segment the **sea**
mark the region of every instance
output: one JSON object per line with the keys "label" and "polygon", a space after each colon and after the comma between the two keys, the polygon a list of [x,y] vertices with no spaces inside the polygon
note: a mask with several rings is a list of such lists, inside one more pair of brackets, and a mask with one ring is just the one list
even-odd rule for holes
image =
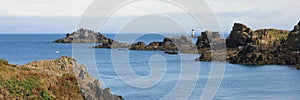
{"label": "sea", "polygon": [[[52,43],[53,40],[65,37],[65,34],[0,34],[0,57],[9,61],[10,63],[20,65],[34,61],[52,59],[58,58],[62,56],[76,57],[73,55],[92,56],[86,58],[94,58],[80,61],[80,57],[78,62],[93,61],[92,65],[85,65],[92,76],[99,79],[103,88],[110,88],[112,93],[120,95],[126,100],[157,100],[161,99],[180,100],[196,100],[203,99],[226,100],[282,100],[299,100],[300,96],[300,72],[291,66],[268,65],[264,66],[250,66],[217,62],[200,62],[194,60],[201,55],[195,54],[186,54],[172,55],[166,54],[162,51],[131,51],[124,49],[97,49],[91,48],[94,44],[77,44],[75,49],[73,44],[66,44]],[[119,40],[123,42],[136,42],[141,41],[147,43],[154,41],[162,41],[165,36],[157,34],[152,34],[142,35],[139,37],[128,35],[118,36],[129,40]],[[83,51],[82,53],[74,52],[78,49],[85,51],[94,51],[86,55]],[[105,34],[111,38],[116,38],[116,34]],[[79,45],[86,45],[84,46],[77,46]]]}

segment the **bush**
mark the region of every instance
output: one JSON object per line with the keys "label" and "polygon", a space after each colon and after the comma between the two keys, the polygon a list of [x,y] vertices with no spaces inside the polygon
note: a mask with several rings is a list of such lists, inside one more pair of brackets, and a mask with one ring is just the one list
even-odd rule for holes
{"label": "bush", "polygon": [[8,61],[1,58],[0,59],[0,63],[7,65],[8,65]]}
{"label": "bush", "polygon": [[30,71],[30,68],[26,67],[22,67],[22,70],[25,70]]}
{"label": "bush", "polygon": [[47,91],[41,91],[39,94],[41,100],[50,100],[51,98],[50,93]]}
{"label": "bush", "polygon": [[8,90],[11,94],[12,95],[16,97],[20,97],[21,96],[25,98],[29,97],[35,94],[31,91],[37,90],[41,84],[39,79],[35,77],[29,77],[28,79],[21,81],[19,81],[16,77],[12,77],[11,79],[6,81],[5,84],[7,88],[8,86]]}

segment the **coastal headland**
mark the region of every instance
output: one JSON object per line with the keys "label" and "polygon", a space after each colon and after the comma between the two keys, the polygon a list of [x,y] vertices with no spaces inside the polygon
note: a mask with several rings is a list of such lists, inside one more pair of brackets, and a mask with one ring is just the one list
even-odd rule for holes
{"label": "coastal headland", "polygon": [[63,56],[63,57],[57,59],[37,61],[31,62],[27,64],[23,65],[17,65],[9,64],[7,60],[0,59],[0,100],[25,99],[31,99],[48,100],[52,99],[65,100],[75,100],[73,99],[80,100],[123,100],[122,96],[119,96],[112,94],[109,88],[102,89],[101,84],[98,79],[92,78],[86,70],[86,67],[77,63],[75,59],[68,57]]}

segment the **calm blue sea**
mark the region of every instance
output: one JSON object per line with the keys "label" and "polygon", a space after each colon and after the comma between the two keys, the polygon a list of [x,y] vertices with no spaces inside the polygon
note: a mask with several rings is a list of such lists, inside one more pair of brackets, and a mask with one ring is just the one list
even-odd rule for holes
{"label": "calm blue sea", "polygon": [[[90,70],[93,76],[99,78],[102,82],[103,87],[109,87],[113,93],[121,95],[128,100],[155,100],[160,99],[171,93],[176,93],[172,99],[181,99],[186,95],[182,91],[188,91],[192,90],[188,99],[196,100],[199,99],[204,91],[211,69],[212,62],[195,62],[194,59],[200,55],[169,55],[165,54],[161,51],[131,51],[121,50],[95,49],[95,55],[97,70]],[[218,100],[246,99],[279,100],[284,100],[288,99],[297,100],[300,98],[300,71],[294,70],[293,67],[272,65],[268,66],[249,66],[220,63],[222,64],[226,64],[226,68],[222,82],[214,98]],[[72,44],[63,44],[51,43],[53,40],[64,37],[64,34],[12,34],[0,34],[0,57],[8,60],[14,64],[24,64],[32,61],[58,58],[61,56],[72,56]],[[146,35],[136,40],[139,41],[143,41],[147,43],[154,41],[162,41],[163,36],[151,34],[153,35]],[[137,80],[133,79],[128,79],[125,81],[123,76],[131,76],[127,73],[117,72],[117,68],[118,68],[122,71],[129,69],[141,79]],[[160,75],[158,82],[146,76],[152,75],[153,72],[163,72],[163,75]],[[154,83],[153,85],[146,87],[138,87],[133,82],[140,85]],[[116,67],[117,65],[124,66],[130,65],[130,68],[125,67]],[[107,34],[108,37],[112,38],[116,35]],[[178,87],[182,83],[187,87]],[[195,86],[191,88],[188,86],[193,86],[192,82],[195,82]],[[129,35],[126,35],[125,38],[133,38]],[[112,57],[112,55],[117,55],[117,58]],[[93,48],[81,48],[89,50]],[[154,59],[155,58],[161,58],[160,60]],[[125,40],[122,42],[131,42]],[[125,57],[128,52],[129,56]],[[60,53],[56,53],[56,51],[60,51]],[[177,89],[180,91],[174,91]]]}

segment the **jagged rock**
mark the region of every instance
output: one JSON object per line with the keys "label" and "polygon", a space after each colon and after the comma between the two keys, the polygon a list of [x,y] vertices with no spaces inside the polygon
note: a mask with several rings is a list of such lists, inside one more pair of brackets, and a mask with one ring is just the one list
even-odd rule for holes
{"label": "jagged rock", "polygon": [[135,43],[131,45],[130,50],[145,50],[147,46],[144,42],[137,42],[139,43]]}
{"label": "jagged rock", "polygon": [[108,38],[102,34],[98,32],[95,32],[92,30],[82,28],[80,29],[79,29],[71,34],[67,33],[65,38],[63,38],[53,41],[55,43],[98,43],[106,41],[111,42],[112,42],[111,39]]}
{"label": "jagged rock", "polygon": [[226,46],[229,48],[238,48],[243,47],[249,44],[257,45],[259,46],[263,46],[267,48],[281,45],[285,42],[287,37],[289,33],[290,32],[285,30],[269,29],[262,29],[254,31],[253,31],[245,25],[244,24],[236,23],[235,23],[232,30],[230,35],[226,40]]}
{"label": "jagged rock", "polygon": [[148,50],[159,50],[160,48],[161,45],[162,47],[162,43],[158,42],[152,42],[145,48]]}
{"label": "jagged rock", "polygon": [[79,74],[79,77],[82,79],[84,79],[85,75],[83,74],[85,74],[83,70],[81,70]]}
{"label": "jagged rock", "polygon": [[[293,31],[290,32],[285,30],[269,29],[262,29],[253,31],[249,28],[243,24],[235,23],[232,30],[230,36],[226,40],[227,49],[226,60],[231,63],[237,64],[256,65],[289,65],[300,66],[300,54],[299,49],[300,45],[299,38],[300,40],[299,31],[299,25],[295,26]],[[195,60],[204,61],[213,61],[211,60],[217,61],[219,60],[218,56],[221,55],[214,50],[209,49],[205,49],[200,57]],[[207,40],[205,34],[201,37],[199,37],[197,44],[198,48],[205,48],[209,47]],[[213,51],[214,55],[211,55]],[[216,59],[212,59],[213,56]],[[203,32],[208,33],[210,32]]]}
{"label": "jagged rock", "polygon": [[198,53],[196,48],[192,41],[187,37],[186,36],[182,36],[178,38],[164,38],[163,42],[153,42],[148,45],[144,44],[146,43],[141,42],[130,44],[122,43],[106,37],[106,36],[98,32],[95,32],[91,30],[85,29],[81,28],[83,29],[79,29],[71,34],[67,33],[65,38],[59,39],[52,42],[57,43],[101,43],[93,48],[106,48],[110,49],[119,48],[127,48],[130,50],[154,50],[173,51],[180,51],[180,53]]}
{"label": "jagged rock", "polygon": [[225,39],[222,39],[220,36],[219,32],[205,31],[201,33],[201,36],[199,36],[197,41],[196,44],[197,48],[199,51],[199,53],[203,53],[205,52],[214,49],[212,50],[217,49],[215,50],[221,49],[225,49]]}
{"label": "jagged rock", "polygon": [[197,53],[197,50],[195,46],[191,40],[188,37],[184,36],[180,36],[182,37],[172,38],[165,38],[164,37],[163,42],[152,42],[148,45],[143,42],[139,42],[128,45],[130,44],[128,44],[116,42],[113,42],[112,44],[105,42],[104,42],[100,45],[99,45],[94,48],[127,48],[130,50],[154,50],[171,51],[180,51],[180,53]]}
{"label": "jagged rock", "polygon": [[211,52],[203,52],[200,57],[195,59],[197,61],[212,61],[212,57]]}
{"label": "jagged rock", "polygon": [[295,51],[299,51],[300,49],[300,20],[298,24],[299,25],[295,25],[294,30],[291,31],[291,32],[287,38],[287,46],[293,50]]}
{"label": "jagged rock", "polygon": [[235,23],[229,37],[227,38],[226,43],[227,47],[230,48],[237,48],[237,47],[246,45],[248,43],[253,42],[251,41],[252,39],[252,30],[245,25],[240,23]]}

